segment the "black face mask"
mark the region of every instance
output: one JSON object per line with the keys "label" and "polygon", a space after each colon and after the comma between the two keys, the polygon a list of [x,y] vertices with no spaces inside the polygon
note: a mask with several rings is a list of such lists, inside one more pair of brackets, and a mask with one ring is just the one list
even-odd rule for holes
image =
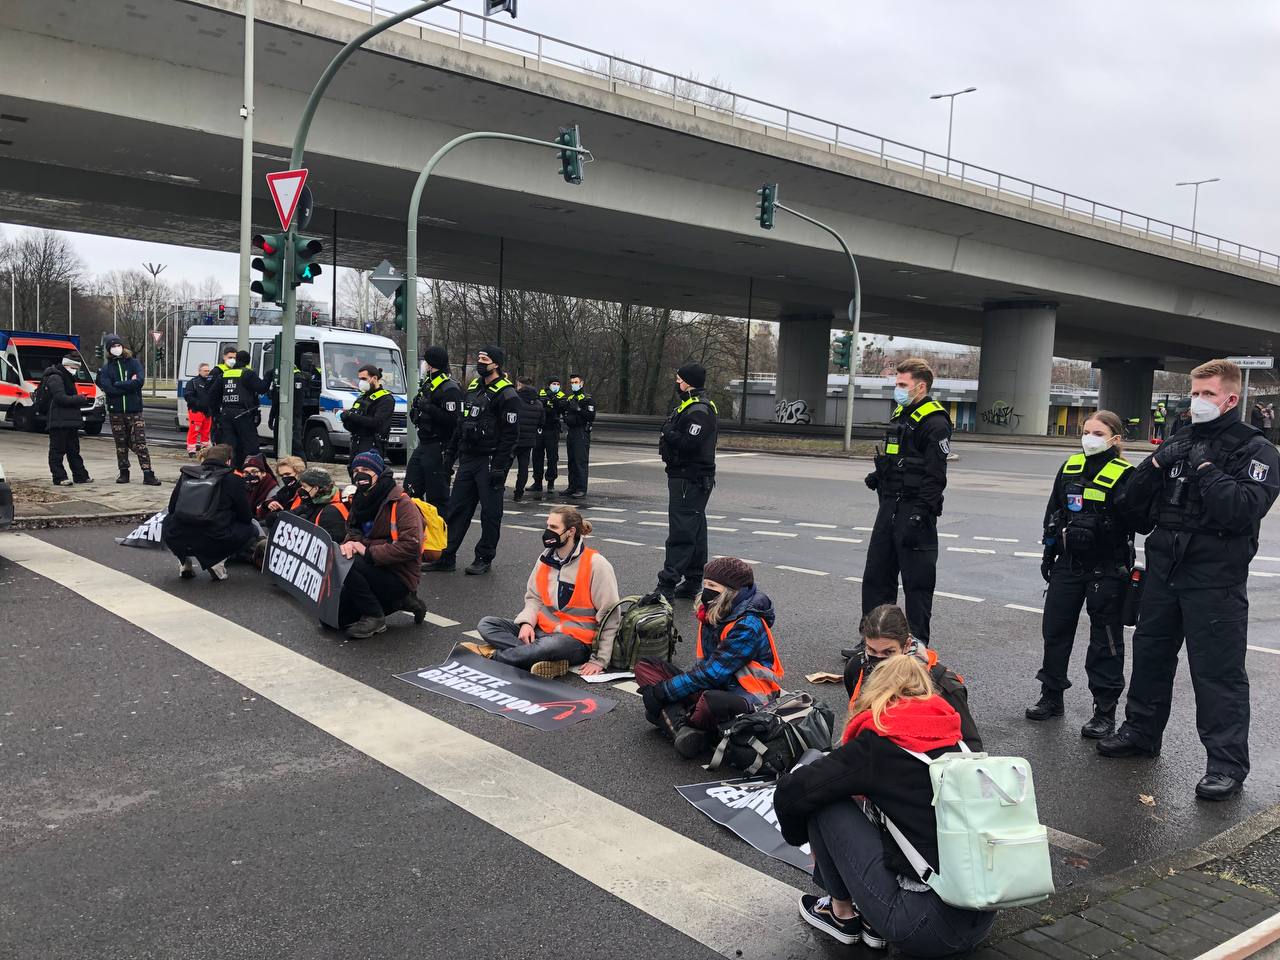
{"label": "black face mask", "polygon": [[496,364],[490,364],[486,365],[477,363],[477,371],[480,376],[487,377],[496,371],[497,367]]}
{"label": "black face mask", "polygon": [[543,531],[542,540],[545,548],[554,549],[562,545],[562,540],[563,534],[558,533],[548,528]]}
{"label": "black face mask", "polygon": [[703,588],[700,599],[703,605],[709,607],[722,595],[723,591],[707,588]]}
{"label": "black face mask", "polygon": [[353,481],[356,486],[362,490],[366,490],[374,484],[375,480],[373,477],[367,474],[362,473],[356,475]]}

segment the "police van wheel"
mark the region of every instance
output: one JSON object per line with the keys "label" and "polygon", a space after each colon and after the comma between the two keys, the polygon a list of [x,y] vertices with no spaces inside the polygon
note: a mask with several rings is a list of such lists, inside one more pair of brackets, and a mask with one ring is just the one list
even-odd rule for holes
{"label": "police van wheel", "polygon": [[305,459],[309,462],[334,462],[335,453],[326,428],[319,426],[313,426],[307,430],[304,439]]}
{"label": "police van wheel", "polygon": [[11,415],[12,421],[16,429],[25,432],[36,432],[38,429],[37,421],[31,409],[26,406],[16,406],[13,410]]}

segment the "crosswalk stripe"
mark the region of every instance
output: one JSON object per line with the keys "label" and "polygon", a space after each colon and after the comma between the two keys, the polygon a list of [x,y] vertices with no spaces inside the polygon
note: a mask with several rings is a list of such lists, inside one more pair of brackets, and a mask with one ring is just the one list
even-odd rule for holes
{"label": "crosswalk stripe", "polygon": [[718,526],[710,526],[706,527],[708,531],[723,532],[729,533],[738,532],[738,528]]}
{"label": "crosswalk stripe", "polygon": [[605,516],[597,516],[593,514],[589,517],[593,525],[599,523],[625,523],[628,521],[624,518]]}
{"label": "crosswalk stripe", "polygon": [[657,527],[667,527],[668,523],[665,521],[640,521],[638,525]]}
{"label": "crosswalk stripe", "polygon": [[824,577],[829,575],[828,572],[786,565],[776,565],[775,569]]}
{"label": "crosswalk stripe", "polygon": [[964,547],[946,547],[947,551],[974,554],[994,555],[996,551],[992,549]]}
{"label": "crosswalk stripe", "polygon": [[975,597],[961,594],[951,593],[943,591],[935,591],[935,596],[939,596],[954,599],[971,602],[978,603],[984,602],[983,598]]}
{"label": "crosswalk stripe", "polygon": [[1008,603],[1004,605],[1007,609],[1038,614],[1043,614],[1043,609],[1024,605]]}
{"label": "crosswalk stripe", "polygon": [[640,542],[617,538],[603,537],[604,542],[608,542],[617,544],[633,546],[643,546],[644,544]]}
{"label": "crosswalk stripe", "polygon": [[759,518],[747,517],[739,517],[738,520],[742,522],[772,524],[779,524],[783,521],[776,519]]}
{"label": "crosswalk stripe", "polygon": [[751,534],[774,537],[785,538],[797,538],[798,534],[789,532],[765,530],[753,530]]}
{"label": "crosswalk stripe", "polygon": [[859,544],[865,542],[860,538],[854,538],[825,535],[819,535],[814,538],[820,541],[828,541],[855,544]]}
{"label": "crosswalk stripe", "polygon": [[96,562],[23,534],[11,533],[0,542],[0,554],[120,617],[434,793],[607,892],[725,956],[762,960],[772,957],[808,955],[815,947],[795,913],[798,889],[717,852],[526,759],[329,668],[222,617]]}
{"label": "crosswalk stripe", "polygon": [[834,524],[810,522],[797,522],[795,525],[799,527],[826,529],[839,529],[838,525]]}
{"label": "crosswalk stripe", "polygon": [[626,509],[622,508],[598,506],[589,506],[584,509],[592,510],[593,514],[596,512],[605,512],[616,513],[627,512]]}

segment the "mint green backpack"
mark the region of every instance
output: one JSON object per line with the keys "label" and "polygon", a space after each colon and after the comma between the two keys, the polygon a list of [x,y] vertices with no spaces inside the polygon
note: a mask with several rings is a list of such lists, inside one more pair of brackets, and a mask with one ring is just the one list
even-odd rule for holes
{"label": "mint green backpack", "polygon": [[936,873],[889,818],[881,816],[884,825],[918,875],[944,902],[962,909],[989,911],[1032,904],[1044,899],[1054,892],[1046,828],[1039,822],[1030,764],[1023,757],[995,757],[970,751],[961,741],[961,752],[951,752],[934,759],[922,753],[907,751],[929,766],[937,825],[939,867]]}

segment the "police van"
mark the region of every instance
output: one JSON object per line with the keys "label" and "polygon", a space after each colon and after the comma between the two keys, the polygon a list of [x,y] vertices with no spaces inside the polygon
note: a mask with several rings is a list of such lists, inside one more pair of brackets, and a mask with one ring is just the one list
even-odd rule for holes
{"label": "police van", "polygon": [[[369,362],[383,370],[383,387],[394,395],[395,405],[388,442],[388,452],[405,451],[408,405],[405,394],[405,373],[400,347],[391,339],[347,328],[299,325],[295,329],[295,366],[302,368],[308,356],[320,376],[318,405],[313,401],[304,425],[304,450],[298,452],[309,462],[332,462],[336,454],[350,451],[350,437],[339,417],[360,395],[358,369]],[[177,387],[177,422],[184,430],[189,422],[183,392],[186,380],[196,376],[200,364],[205,363],[214,369],[226,348],[237,346],[237,328],[232,325],[191,326],[183,340]],[[250,367],[263,378],[276,367],[275,346],[281,329],[278,324],[250,325]],[[269,398],[263,396],[259,436],[268,440],[272,435],[268,422]],[[281,382],[293,383],[286,368]]]}

